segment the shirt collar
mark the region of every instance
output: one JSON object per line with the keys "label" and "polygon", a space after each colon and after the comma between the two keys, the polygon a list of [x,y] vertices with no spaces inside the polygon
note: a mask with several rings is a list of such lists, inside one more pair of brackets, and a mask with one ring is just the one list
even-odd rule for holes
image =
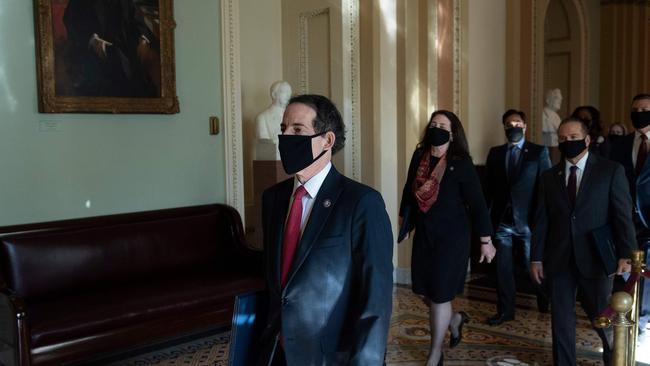
{"label": "shirt collar", "polygon": [[525,142],[525,138],[522,138],[521,140],[513,144],[514,143],[508,143],[508,146],[511,147],[516,147],[520,150],[523,150],[523,146]]}
{"label": "shirt collar", "polygon": [[[641,135],[641,133],[637,130],[635,130],[635,141],[639,139]],[[646,132],[646,138],[647,136],[650,141],[650,131]]]}
{"label": "shirt collar", "polygon": [[[575,166],[577,166],[579,170],[584,171],[588,157],[589,157],[589,152],[587,149],[587,153],[579,160]],[[574,165],[569,161],[567,160],[565,160],[566,164],[566,172],[569,172],[570,167]]]}
{"label": "shirt collar", "polygon": [[[329,163],[319,172],[303,184],[302,184],[307,192],[310,198],[315,198],[320,189],[332,166],[331,162],[327,162]],[[294,192],[301,184],[298,179],[294,175]]]}

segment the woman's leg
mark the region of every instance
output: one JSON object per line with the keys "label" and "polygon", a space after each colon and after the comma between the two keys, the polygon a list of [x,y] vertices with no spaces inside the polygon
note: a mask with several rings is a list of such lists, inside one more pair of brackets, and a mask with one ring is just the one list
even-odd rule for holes
{"label": "woman's leg", "polygon": [[426,366],[436,366],[442,356],[442,347],[445,335],[451,321],[453,313],[451,302],[439,303],[430,302],[430,316],[431,338],[431,345],[430,354]]}

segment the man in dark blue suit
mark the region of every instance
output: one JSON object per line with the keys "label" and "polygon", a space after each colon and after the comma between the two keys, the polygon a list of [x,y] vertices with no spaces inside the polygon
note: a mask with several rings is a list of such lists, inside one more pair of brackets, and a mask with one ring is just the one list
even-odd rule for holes
{"label": "man in dark blue suit", "polygon": [[326,97],[315,95],[301,95],[291,99],[284,113],[279,140],[280,155],[286,172],[295,176],[264,191],[262,208],[267,282],[270,300],[267,326],[262,337],[261,365],[382,365],[386,346],[392,305],[392,230],[381,195],[373,189],[343,176],[331,164],[332,154],[343,148],[345,139],[343,121],[336,107]]}
{"label": "man in dark blue suit", "polygon": [[[612,145],[609,159],[619,162],[624,167],[635,207],[633,218],[635,222],[637,241],[640,250],[644,250],[646,254],[645,263],[649,263],[650,257],[650,164],[646,158],[650,149],[650,144],[648,140],[650,136],[650,94],[639,94],[633,98],[631,109],[631,119],[635,130]],[[644,333],[650,317],[650,281],[643,280],[643,285],[641,296],[641,307],[639,323],[639,332]]]}
{"label": "man in dark blue suit", "polygon": [[[495,234],[495,242],[497,250],[496,265],[498,303],[496,315],[487,320],[490,325],[498,325],[506,321],[513,320],[515,314],[516,276],[530,284],[528,272],[530,256],[530,243],[531,233],[530,226],[539,178],[543,172],[551,167],[549,153],[546,147],[525,140],[526,116],[524,112],[511,109],[504,113],[502,121],[508,143],[490,148],[486,163],[486,196]],[[548,310],[548,301],[542,287],[533,285],[537,292],[538,306],[542,312]]]}

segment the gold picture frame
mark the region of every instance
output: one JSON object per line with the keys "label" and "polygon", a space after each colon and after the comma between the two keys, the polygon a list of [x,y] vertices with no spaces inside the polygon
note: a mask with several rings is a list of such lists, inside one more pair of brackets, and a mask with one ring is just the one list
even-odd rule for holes
{"label": "gold picture frame", "polygon": [[175,68],[173,0],[123,0],[109,4],[103,0],[34,0],[37,72],[38,80],[38,105],[40,113],[138,113],[167,114],[180,113],[175,81]]}

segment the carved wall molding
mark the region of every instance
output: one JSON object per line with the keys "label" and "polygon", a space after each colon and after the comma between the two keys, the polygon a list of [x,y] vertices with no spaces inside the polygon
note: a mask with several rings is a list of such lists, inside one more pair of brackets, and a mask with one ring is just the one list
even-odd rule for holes
{"label": "carved wall molding", "polygon": [[347,10],[343,15],[343,31],[344,51],[349,49],[349,55],[344,55],[344,93],[346,94],[344,98],[343,112],[347,122],[347,129],[348,145],[345,162],[346,170],[346,174],[357,180],[361,180],[361,143],[359,109],[360,111],[360,56],[359,52],[360,46],[359,41],[360,37],[359,32],[359,0],[344,0],[344,6],[341,7]]}
{"label": "carved wall molding", "polygon": [[239,18],[239,5],[237,0],[222,0],[221,3],[222,25],[223,91],[223,109],[224,141],[226,176],[226,203],[232,206],[238,210],[243,220],[245,220],[245,211],[243,173],[242,113],[241,96],[240,55]]}
{"label": "carved wall molding", "polygon": [[299,56],[299,86],[300,94],[304,94],[308,92],[309,74],[309,22],[312,18],[329,13],[329,8],[319,8],[311,11],[300,13],[299,18],[300,31],[299,36],[300,51]]}
{"label": "carved wall molding", "polygon": [[461,108],[461,74],[462,70],[461,59],[462,46],[461,37],[461,29],[462,25],[461,18],[461,0],[454,0],[453,3],[453,112],[460,116]]}

